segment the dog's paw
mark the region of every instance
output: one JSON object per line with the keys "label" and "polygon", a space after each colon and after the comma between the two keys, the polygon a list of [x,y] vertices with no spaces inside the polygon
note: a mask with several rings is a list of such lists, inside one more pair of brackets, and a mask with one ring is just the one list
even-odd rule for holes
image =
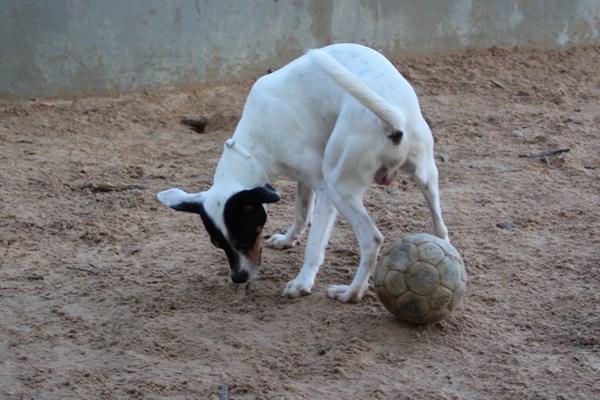
{"label": "dog's paw", "polygon": [[292,298],[297,298],[303,296],[310,295],[312,289],[313,283],[297,278],[287,283],[282,295]]}
{"label": "dog's paw", "polygon": [[294,238],[290,238],[285,234],[274,234],[266,239],[264,243],[265,247],[281,250],[289,249],[294,247],[298,244],[298,240]]}
{"label": "dog's paw", "polygon": [[328,297],[338,300],[344,303],[353,302],[358,302],[362,297],[364,291],[356,288],[350,285],[331,285],[327,290]]}

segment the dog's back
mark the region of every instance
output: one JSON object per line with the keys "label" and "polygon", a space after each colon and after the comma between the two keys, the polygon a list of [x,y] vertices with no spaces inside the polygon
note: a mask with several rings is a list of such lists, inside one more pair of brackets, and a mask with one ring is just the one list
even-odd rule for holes
{"label": "dog's back", "polygon": [[[338,118],[343,114],[350,114],[354,117],[361,116],[374,129],[363,129],[356,134],[373,135],[373,144],[385,148],[384,130],[388,121],[384,121],[331,76],[331,71],[315,60],[313,52],[309,52],[280,69],[259,79],[254,85],[248,97],[236,134],[251,134],[253,142],[260,141],[265,147],[265,152],[278,155],[281,168],[280,173],[294,179],[301,178],[295,174],[305,172],[313,166],[322,165],[325,149]],[[387,103],[398,114],[403,126],[393,129],[411,130],[422,119],[416,95],[411,86],[384,56],[370,48],[355,44],[334,44],[318,50],[331,57],[350,74]],[[281,144],[285,145],[284,149],[280,148]]]}
{"label": "dog's back", "polygon": [[419,112],[419,108],[417,98],[411,86],[389,61],[381,54],[370,48],[355,44],[334,44],[318,50],[310,51],[287,65],[260,79],[256,82],[247,101],[252,103],[255,92],[260,92],[259,97],[267,93],[288,102],[294,103],[295,111],[305,111],[315,115],[332,113],[339,114],[341,104],[352,94],[332,78],[331,72],[326,69],[327,60],[323,62],[318,53],[324,53],[332,58],[358,80],[396,109],[408,112]]}

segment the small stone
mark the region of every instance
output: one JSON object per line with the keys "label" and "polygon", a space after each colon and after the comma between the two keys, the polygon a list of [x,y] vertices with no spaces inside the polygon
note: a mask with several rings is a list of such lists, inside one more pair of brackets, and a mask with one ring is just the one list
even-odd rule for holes
{"label": "small stone", "polygon": [[136,179],[138,179],[144,176],[145,172],[142,166],[130,166],[128,169],[129,177]]}
{"label": "small stone", "polygon": [[525,137],[524,133],[522,131],[518,130],[515,130],[511,132],[511,134],[514,138],[519,139],[524,139]]}
{"label": "small stone", "polygon": [[397,189],[391,186],[387,186],[382,189],[387,193],[391,195],[396,195],[397,193]]}
{"label": "small stone", "polygon": [[573,123],[579,125],[582,123],[575,118],[571,116],[568,117],[564,118],[563,122],[566,123]]}
{"label": "small stone", "polygon": [[516,226],[513,222],[509,221],[505,221],[507,222],[501,222],[496,224],[497,227],[501,229],[512,230],[513,230],[517,227]]}
{"label": "small stone", "polygon": [[318,355],[324,355],[331,350],[332,346],[330,345],[323,345],[325,346],[321,346],[318,351]]}

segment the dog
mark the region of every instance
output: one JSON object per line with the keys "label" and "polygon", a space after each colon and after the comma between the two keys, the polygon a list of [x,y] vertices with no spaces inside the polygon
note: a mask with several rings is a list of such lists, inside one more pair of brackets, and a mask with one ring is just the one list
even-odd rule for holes
{"label": "dog", "polygon": [[363,195],[372,182],[382,185],[390,185],[397,174],[403,172],[415,177],[426,200],[433,219],[433,234],[448,241],[448,231],[442,217],[438,184],[438,172],[434,159],[432,133],[421,112],[417,97],[412,87],[383,55],[370,48],[355,44],[335,44],[308,52],[280,69],[258,79],[249,93],[239,122],[232,137],[225,142],[224,150],[216,168],[213,185],[206,191],[191,194],[175,187],[156,194],[159,200],[172,209],[200,214],[213,244],[225,251],[230,265],[232,281],[241,283],[255,278],[259,270],[267,205],[279,201],[281,196],[271,184],[277,177],[284,176],[298,182],[293,222],[285,234],[275,234],[265,239],[264,246],[282,250],[295,246],[310,224],[303,264],[298,275],[284,287],[283,294],[292,298],[310,294],[318,271],[324,260],[325,249],[338,213],[351,225],[360,246],[360,265],[350,285],[334,285],[328,288],[327,295],[343,302],[359,301],[368,286],[368,280],[374,269],[383,238],[364,206]]}

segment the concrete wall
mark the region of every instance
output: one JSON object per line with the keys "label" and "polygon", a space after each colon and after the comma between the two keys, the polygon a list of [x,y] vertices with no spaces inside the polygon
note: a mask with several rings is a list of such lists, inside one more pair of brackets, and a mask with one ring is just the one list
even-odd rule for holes
{"label": "concrete wall", "polygon": [[167,85],[182,85],[209,80],[252,77],[270,67],[276,67],[301,54],[305,49],[333,42],[357,42],[373,46],[390,55],[455,51],[469,47],[510,46],[516,45],[549,48],[596,43],[600,42],[600,0],[289,0],[0,0],[0,98],[20,98],[106,92]]}

